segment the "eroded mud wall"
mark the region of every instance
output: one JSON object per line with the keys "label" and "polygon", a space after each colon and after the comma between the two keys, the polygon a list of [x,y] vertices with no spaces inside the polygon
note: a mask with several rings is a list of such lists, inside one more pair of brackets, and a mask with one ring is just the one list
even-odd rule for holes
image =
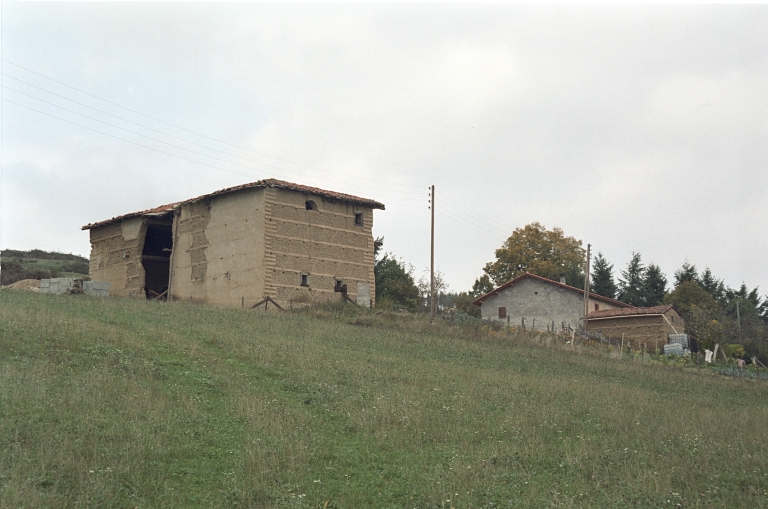
{"label": "eroded mud wall", "polygon": [[144,298],[144,270],[141,263],[141,254],[147,227],[142,218],[133,218],[90,229],[91,248],[89,274],[92,280],[110,282],[110,295],[117,296]]}
{"label": "eroded mud wall", "polygon": [[248,189],[181,206],[174,224],[171,287],[172,300],[188,300],[226,306],[252,305],[263,297],[263,258],[264,252],[263,229],[264,206],[263,189]]}

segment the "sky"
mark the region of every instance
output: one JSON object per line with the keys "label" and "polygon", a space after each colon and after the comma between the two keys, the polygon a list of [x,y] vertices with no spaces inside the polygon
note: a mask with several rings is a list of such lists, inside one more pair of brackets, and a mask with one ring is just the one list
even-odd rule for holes
{"label": "sky", "polygon": [[467,291],[511,232],[537,220],[548,228],[558,227],[604,255],[618,277],[634,253],[659,266],[669,280],[685,261],[710,270],[729,286],[768,287],[768,5],[651,4],[643,5],[563,5],[400,3],[46,3],[4,1],[0,4],[2,56],[0,247],[8,249],[45,249],[89,256],[89,237],[82,225],[268,177],[372,198],[387,206],[374,214],[374,236],[384,236],[384,248],[412,266],[418,280],[430,263],[429,186],[435,185],[435,262],[452,291]]}

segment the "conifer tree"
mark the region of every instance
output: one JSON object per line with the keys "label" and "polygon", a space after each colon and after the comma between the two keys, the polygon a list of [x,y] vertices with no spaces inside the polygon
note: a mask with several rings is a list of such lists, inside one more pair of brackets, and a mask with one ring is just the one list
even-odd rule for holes
{"label": "conifer tree", "polygon": [[602,296],[615,299],[617,290],[613,275],[613,266],[603,257],[602,253],[598,253],[594,261],[590,284],[590,289],[592,292]]}
{"label": "conifer tree", "polygon": [[651,263],[646,269],[643,279],[642,288],[642,299],[645,306],[651,307],[661,304],[667,291],[667,279],[656,264]]}
{"label": "conifer tree", "polygon": [[619,287],[618,300],[634,306],[644,306],[643,291],[643,286],[645,269],[642,264],[640,254],[633,252],[632,258],[628,264],[627,269],[621,272],[623,279],[619,279]]}
{"label": "conifer tree", "polygon": [[675,287],[677,287],[681,284],[687,281],[694,281],[699,283],[698,273],[695,265],[689,264],[686,260],[681,268],[676,271],[674,275],[675,279]]}

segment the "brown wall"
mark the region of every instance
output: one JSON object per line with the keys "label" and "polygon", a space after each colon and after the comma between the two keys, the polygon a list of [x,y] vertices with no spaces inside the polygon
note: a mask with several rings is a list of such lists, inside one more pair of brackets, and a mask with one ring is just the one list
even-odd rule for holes
{"label": "brown wall", "polygon": [[[350,298],[356,302],[359,283],[369,286],[371,299],[375,294],[375,288],[372,226],[374,210],[346,202],[338,202],[315,195],[311,195],[275,188],[266,188],[265,193],[265,293],[283,305],[342,299],[341,295],[334,291],[335,278],[341,278],[347,286]],[[309,287],[300,286],[301,273],[309,274]],[[363,213],[363,226],[354,225],[355,213]],[[307,199],[316,202],[317,210],[306,210]]]}
{"label": "brown wall", "polygon": [[589,320],[589,330],[594,332],[599,331],[607,338],[613,340],[621,340],[623,333],[625,344],[631,340],[633,348],[639,348],[644,342],[648,351],[655,351],[657,344],[659,348],[668,342],[668,335],[674,333],[684,333],[684,322],[674,310],[670,310],[664,315],[644,315],[617,317]]}
{"label": "brown wall", "polygon": [[264,251],[263,232],[264,202],[262,189],[248,189],[237,192],[217,196],[210,199],[181,205],[174,222],[174,245],[172,257],[171,300],[185,300],[237,307],[256,303],[263,295],[263,257]]}
{"label": "brown wall", "polygon": [[[341,294],[334,291],[336,277],[343,280],[353,301],[357,301],[359,284],[368,287],[371,300],[375,296],[374,259],[374,240],[372,234],[373,209],[294,191],[272,188],[243,189],[192,203],[183,203],[173,214],[173,252],[171,256],[170,293],[172,300],[194,301],[233,307],[250,306],[268,296],[284,306],[299,305],[313,302],[342,299]],[[140,262],[149,217],[131,219],[91,229],[91,275],[93,279],[111,282],[112,295],[144,298],[144,270]],[[301,286],[301,273],[309,274],[309,286]],[[315,201],[318,210],[306,210],[306,200]],[[363,225],[355,225],[355,213],[363,214]],[[370,303],[363,290],[361,298],[366,306]]]}
{"label": "brown wall", "polygon": [[110,294],[114,296],[137,297],[145,298],[144,289],[144,270],[141,263],[141,254],[147,227],[142,218],[131,218],[118,223],[114,223],[90,229],[91,249],[89,275],[94,280],[110,282]]}

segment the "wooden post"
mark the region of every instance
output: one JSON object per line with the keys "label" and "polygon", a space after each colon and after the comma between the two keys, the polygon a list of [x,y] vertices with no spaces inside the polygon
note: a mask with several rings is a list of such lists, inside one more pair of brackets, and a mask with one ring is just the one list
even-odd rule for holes
{"label": "wooden post", "polygon": [[244,296],[242,296],[241,299],[241,307],[245,308],[244,307]]}
{"label": "wooden post", "polygon": [[591,244],[588,244],[586,253],[585,272],[584,296],[583,323],[583,328],[586,332],[588,329],[588,321],[587,317],[589,313],[589,280],[591,249]]}
{"label": "wooden post", "polygon": [[759,381],[759,376],[758,361],[756,356],[754,357],[752,357],[752,361],[755,368],[756,382]]}
{"label": "wooden post", "polygon": [[532,324],[532,329],[530,330],[535,331],[535,318],[534,316]]}
{"label": "wooden post", "polygon": [[643,343],[642,346],[642,363],[646,362],[645,361],[646,345],[646,344],[647,343]]}
{"label": "wooden post", "polygon": [[623,354],[624,340],[624,333],[622,333],[621,345],[620,352],[620,358],[623,358]]}
{"label": "wooden post", "polygon": [[434,228],[435,206],[435,186],[431,185],[431,198],[430,202],[431,216],[431,284],[430,288],[431,298],[431,315],[430,322],[435,322],[435,294],[434,263]]}
{"label": "wooden post", "polygon": [[697,368],[697,373],[700,374],[701,368],[700,352],[697,352],[696,354]]}
{"label": "wooden post", "polygon": [[172,242],[171,251],[169,259],[169,278],[168,283],[167,296],[166,301],[169,302],[172,300],[172,296],[171,292],[173,269],[174,257],[176,242],[176,236],[178,221],[180,214],[180,207],[179,210],[174,209],[174,216],[172,226]]}

